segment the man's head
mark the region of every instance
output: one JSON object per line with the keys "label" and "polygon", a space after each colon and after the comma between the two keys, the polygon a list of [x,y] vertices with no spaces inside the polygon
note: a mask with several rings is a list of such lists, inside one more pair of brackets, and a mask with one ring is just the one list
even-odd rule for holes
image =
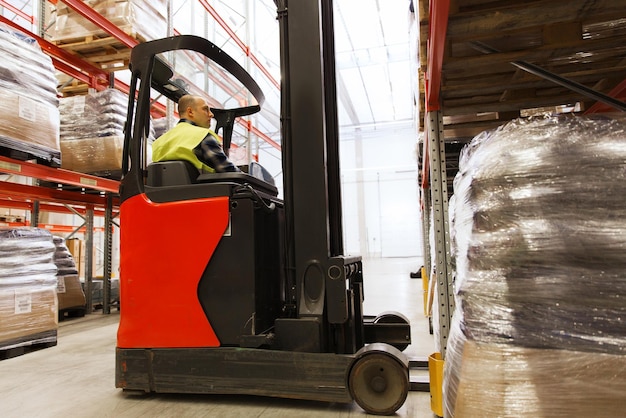
{"label": "man's head", "polygon": [[212,119],[214,115],[210,110],[208,103],[200,96],[188,95],[183,95],[178,102],[178,112],[181,119],[183,118],[193,122],[199,126],[205,128],[210,128],[211,119]]}

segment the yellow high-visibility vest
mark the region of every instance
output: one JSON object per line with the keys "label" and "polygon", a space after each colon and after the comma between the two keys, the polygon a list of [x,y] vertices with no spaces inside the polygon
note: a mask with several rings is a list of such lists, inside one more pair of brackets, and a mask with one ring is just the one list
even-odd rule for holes
{"label": "yellow high-visibility vest", "polygon": [[157,162],[162,161],[183,160],[191,162],[199,171],[213,173],[216,171],[202,162],[198,159],[193,150],[209,133],[219,142],[219,137],[210,129],[204,128],[185,122],[181,122],[154,141],[152,147],[152,161]]}

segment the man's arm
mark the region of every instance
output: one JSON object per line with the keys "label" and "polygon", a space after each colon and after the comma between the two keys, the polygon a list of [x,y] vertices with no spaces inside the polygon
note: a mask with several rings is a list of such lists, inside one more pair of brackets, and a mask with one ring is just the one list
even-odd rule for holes
{"label": "man's arm", "polygon": [[198,158],[200,160],[207,165],[212,168],[217,172],[236,172],[240,171],[227,157],[218,141],[209,133],[194,150],[194,152]]}

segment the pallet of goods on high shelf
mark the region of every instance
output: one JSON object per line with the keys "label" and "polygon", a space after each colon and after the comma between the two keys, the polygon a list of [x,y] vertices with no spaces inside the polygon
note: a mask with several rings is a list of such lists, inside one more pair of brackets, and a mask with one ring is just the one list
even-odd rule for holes
{"label": "pallet of goods on high shelf", "polygon": [[[49,34],[53,43],[85,60],[90,62],[103,69],[111,71],[127,68],[131,50],[121,42],[77,12],[59,1],[50,7],[48,15]],[[141,0],[86,0],[85,3],[128,35],[140,42],[163,37],[167,35],[167,4],[165,0],[160,0],[148,2]]]}
{"label": "pallet of goods on high shelf", "polygon": [[497,416],[568,417],[576,416],[611,417],[622,415],[626,404],[626,260],[626,210],[622,201],[626,191],[626,119],[620,115],[588,116],[549,116],[519,119],[477,136],[462,152],[459,172],[455,179],[455,194],[451,202],[453,241],[456,258],[455,296],[456,308],[448,341],[443,384],[445,417]]}
{"label": "pallet of goods on high shelf", "polygon": [[123,132],[127,109],[127,95],[115,89],[107,89],[100,92],[93,92],[83,96],[77,96],[62,98],[60,102],[61,125],[60,130],[62,157],[62,168],[73,171],[113,178],[119,178],[121,168],[123,144]]}
{"label": "pallet of goods on high shelf", "polygon": [[36,228],[0,228],[0,360],[23,354],[29,351],[56,345],[58,324],[57,314],[58,308],[56,291],[57,287],[57,268],[53,261],[55,247],[51,233],[47,230]]}
{"label": "pallet of goods on high shelf", "polygon": [[57,267],[57,281],[58,313],[59,321],[63,320],[67,317],[81,317],[85,315],[86,309],[86,298],[80,282],[77,267],[73,257],[65,243],[64,237],[54,236],[54,242],[56,249],[54,255],[54,262]]}
{"label": "pallet of goods on high shelf", "polygon": [[0,53],[3,58],[0,62],[0,155],[21,160],[36,160],[40,163],[56,167],[60,167],[59,124],[58,100],[56,88],[57,84],[51,58],[43,53],[35,40],[20,33],[7,26],[0,24]]}

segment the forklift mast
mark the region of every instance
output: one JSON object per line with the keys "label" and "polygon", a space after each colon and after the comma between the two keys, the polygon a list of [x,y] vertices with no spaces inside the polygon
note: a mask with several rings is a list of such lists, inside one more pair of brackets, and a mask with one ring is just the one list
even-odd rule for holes
{"label": "forklift mast", "polygon": [[[285,174],[284,197],[287,206],[294,208],[288,214],[288,223],[293,224],[296,245],[311,255],[303,259],[320,259],[343,255],[342,216],[339,157],[333,11],[333,0],[325,0],[310,2],[276,0],[280,27],[282,98],[281,109],[282,121],[283,170]],[[320,240],[308,245],[312,235],[318,235]],[[311,214],[306,208],[316,208]],[[298,217],[296,213],[306,215]]]}
{"label": "forklift mast", "polygon": [[[362,281],[361,262],[359,257],[347,258],[343,256],[342,215],[340,179],[333,18],[333,0],[302,1],[276,0],[280,30],[281,58],[281,99],[284,194],[286,226],[287,274],[296,285],[298,313],[300,317],[317,317],[320,321],[338,325],[354,317],[355,322],[341,330],[350,335],[348,352],[361,347],[362,333],[360,307],[362,300]],[[346,289],[346,281],[353,283]],[[325,307],[328,317],[324,319]]]}

